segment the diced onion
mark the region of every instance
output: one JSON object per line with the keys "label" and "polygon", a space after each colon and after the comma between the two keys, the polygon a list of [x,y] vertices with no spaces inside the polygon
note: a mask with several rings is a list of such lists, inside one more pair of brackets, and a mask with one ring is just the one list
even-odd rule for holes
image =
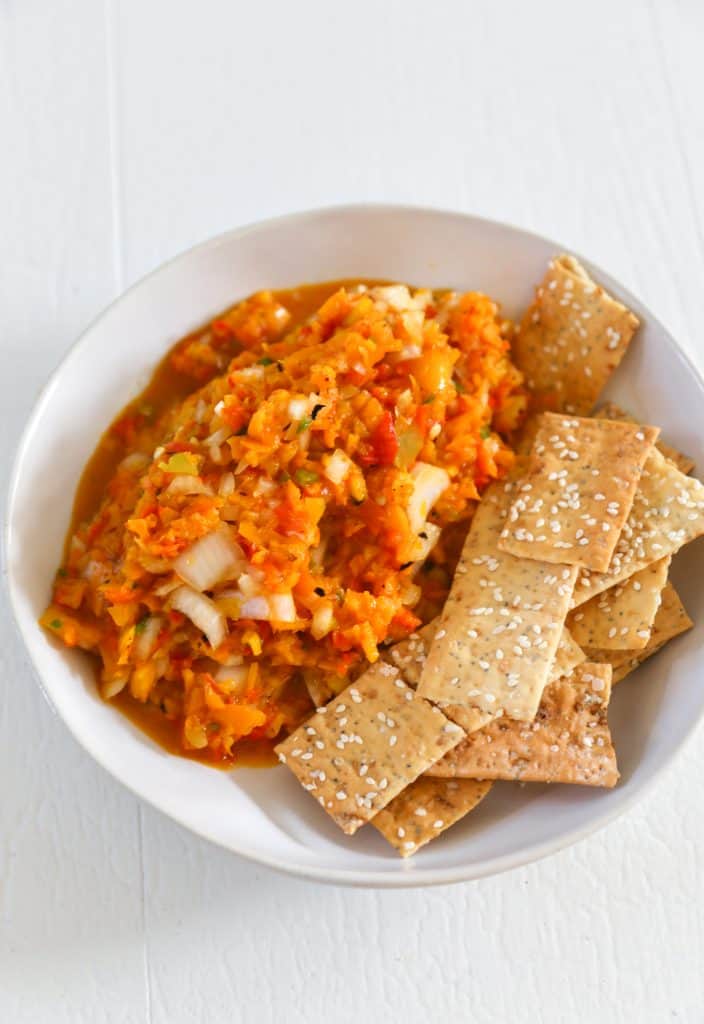
{"label": "diced onion", "polygon": [[345,452],[340,449],[336,449],[333,453],[323,460],[323,471],[325,476],[333,483],[337,485],[341,484],[347,476],[352,466],[352,462]]}
{"label": "diced onion", "polygon": [[146,661],[151,654],[162,626],[163,618],[157,615],[153,615],[148,617],[146,622],[142,630],[136,632],[133,652],[138,661]]}
{"label": "diced onion", "polygon": [[219,483],[218,492],[220,496],[227,497],[234,491],[235,485],[234,475],[230,472],[225,472],[222,476]]}
{"label": "diced onion", "polygon": [[182,474],[174,476],[166,489],[165,493],[169,495],[194,494],[212,494],[212,489],[196,476]]}
{"label": "diced onion", "polygon": [[235,542],[229,529],[221,528],[202,537],[176,559],[174,568],[178,575],[187,583],[198,590],[207,590],[219,582],[234,578],[238,570],[240,571],[245,563],[244,555],[239,545]]}
{"label": "diced onion", "polygon": [[225,684],[231,684],[229,689],[238,689],[242,688],[246,685],[249,673],[249,666],[241,665],[236,666],[222,666],[216,671],[215,676],[216,681]]}
{"label": "diced onion", "polygon": [[229,427],[225,426],[217,430],[207,437],[203,443],[207,445],[220,445],[231,435],[232,431]]}
{"label": "diced onion", "polygon": [[271,613],[271,619],[276,622],[291,623],[295,621],[297,617],[294,599],[290,593],[271,594],[268,600]]}
{"label": "diced onion", "polygon": [[119,465],[119,468],[131,472],[138,472],[146,469],[150,461],[148,456],[142,453],[136,452],[124,457]]}
{"label": "diced onion", "polygon": [[182,585],[180,579],[171,579],[154,589],[154,593],[158,596],[162,597],[167,595]]}
{"label": "diced onion", "polygon": [[212,648],[218,648],[225,638],[227,630],[225,617],[210,599],[192,588],[184,585],[175,590],[170,598],[170,604],[173,609],[181,612],[200,630],[205,634]]}
{"label": "diced onion", "polygon": [[371,294],[374,299],[384,302],[392,309],[396,311],[408,310],[411,306],[411,297],[408,288],[404,285],[392,285],[390,286],[382,286],[376,287],[372,290]]}
{"label": "diced onion", "polygon": [[313,615],[311,626],[311,633],[315,639],[320,639],[326,635],[333,627],[334,618],[332,605],[328,602],[319,604]]}
{"label": "diced onion", "polygon": [[292,420],[297,421],[301,420],[306,414],[308,410],[308,399],[290,399],[288,406],[288,413]]}
{"label": "diced onion", "polygon": [[412,561],[420,563],[426,559],[437,542],[439,538],[441,531],[440,527],[432,523],[426,522],[423,527],[420,533],[416,538],[409,556]]}
{"label": "diced onion", "polygon": [[237,581],[240,592],[246,598],[257,596],[261,593],[262,589],[261,584],[261,576],[255,569],[251,569],[247,572],[244,572],[239,576]]}
{"label": "diced onion", "polygon": [[449,485],[450,481],[449,475],[444,469],[422,462],[417,462],[411,473],[414,484],[414,489],[407,506],[407,513],[411,530],[417,534],[421,531],[428,515],[436,501]]}
{"label": "diced onion", "polygon": [[246,599],[242,604],[239,617],[260,620],[269,621],[271,617],[269,603],[265,597],[260,595],[252,597]]}

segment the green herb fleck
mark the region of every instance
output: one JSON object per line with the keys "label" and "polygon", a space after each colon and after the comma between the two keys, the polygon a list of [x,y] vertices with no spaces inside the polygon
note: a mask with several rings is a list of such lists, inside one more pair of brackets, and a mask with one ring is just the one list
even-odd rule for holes
{"label": "green herb fleck", "polygon": [[480,436],[482,440],[489,438],[491,434],[491,428],[487,425],[483,425],[480,429]]}
{"label": "green herb fleck", "polygon": [[135,630],[137,634],[141,634],[145,630],[147,623],[149,619],[149,615],[146,615],[140,620],[136,623]]}
{"label": "green herb fleck", "polygon": [[67,571],[64,567],[60,567],[57,571],[57,576],[63,578],[67,577],[68,574]]}
{"label": "green herb fleck", "polygon": [[297,429],[297,434],[301,434],[310,427],[312,421],[310,417],[304,417],[299,423]]}
{"label": "green herb fleck", "polygon": [[216,733],[221,730],[221,724],[217,722],[212,721],[208,723],[206,727],[209,732]]}
{"label": "green herb fleck", "polygon": [[259,361],[259,365],[265,366],[272,365],[274,361],[273,359],[267,356],[263,356]]}
{"label": "green herb fleck", "polygon": [[467,392],[467,388],[459,378],[453,378],[453,382],[456,389],[458,393],[462,394]]}
{"label": "green herb fleck", "polygon": [[60,629],[62,626],[62,620],[58,619],[53,619],[49,624],[52,629]]}
{"label": "green herb fleck", "polygon": [[430,404],[435,401],[436,396],[434,395],[436,394],[430,394],[424,399],[422,404]]}
{"label": "green herb fleck", "polygon": [[319,477],[317,472],[303,468],[296,470],[294,477],[297,483],[303,486],[311,485],[318,481]]}

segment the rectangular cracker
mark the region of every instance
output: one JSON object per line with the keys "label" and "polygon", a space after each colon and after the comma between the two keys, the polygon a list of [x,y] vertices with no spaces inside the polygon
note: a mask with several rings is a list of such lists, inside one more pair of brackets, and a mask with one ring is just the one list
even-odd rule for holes
{"label": "rectangular cracker", "polygon": [[[694,460],[661,439],[656,442],[657,449],[684,474],[689,474],[694,468]],[[625,411],[613,402],[606,402],[594,413],[595,417],[637,423],[637,419]]]}
{"label": "rectangular cracker", "polygon": [[535,721],[529,725],[501,718],[469,736],[428,771],[431,777],[454,777],[533,782],[559,782],[613,788],[619,776],[607,719],[607,710],[611,686],[611,665],[585,662],[574,670],[570,677],[564,677],[546,688]]}
{"label": "rectangular cracker", "polygon": [[586,655],[584,651],[578,644],[567,626],[563,626],[562,632],[548,678],[548,684],[553,682],[564,676],[570,675],[574,668],[586,660]]}
{"label": "rectangular cracker", "polygon": [[697,480],[682,473],[658,451],[654,448],[646,460],[630,513],[619,538],[607,572],[594,573],[581,570],[573,598],[575,607],[667,555],[671,555],[704,532],[704,485]]}
{"label": "rectangular cracker", "polygon": [[502,713],[527,722],[534,717],[554,659],[571,596],[577,569],[570,566],[558,566],[501,552],[497,545],[514,485],[510,482],[494,484],[487,489],[476,511],[439,624],[419,681],[418,694],[446,705],[460,704],[495,715]]}
{"label": "rectangular cracker", "polygon": [[[398,668],[403,679],[413,690],[417,688],[432,642],[439,628],[439,617],[422,627],[415,633],[388,649],[383,656]],[[483,711],[477,708],[446,704],[442,709],[444,714],[468,733],[481,728],[495,717],[494,713]]]}
{"label": "rectangular cracker", "polygon": [[512,359],[525,375],[527,385],[533,394],[533,408],[584,415],[590,413],[613,370],[618,366],[639,323],[635,315],[596,284],[574,257],[563,254],[553,259],[531,305],[523,316],[517,336],[512,345]]}
{"label": "rectangular cracker", "polygon": [[464,737],[464,732],[437,708],[417,697],[400,678],[398,670],[380,660],[275,748],[280,760],[290,768],[301,783],[346,834],[352,834]]}
{"label": "rectangular cracker", "polygon": [[372,824],[403,857],[411,856],[421,847],[434,839],[474,809],[488,793],[492,786],[492,782],[469,779],[443,779],[424,776],[419,778],[404,790],[373,818]]}
{"label": "rectangular cracker", "polygon": [[499,541],[499,549],[521,557],[576,565],[600,572],[608,568],[621,530],[632,505],[642,468],[659,432],[658,428],[620,422],[544,413],[536,434],[526,474],[517,487],[517,495],[509,511],[508,521]]}
{"label": "rectangular cracker", "polygon": [[672,639],[691,628],[693,624],[672,584],[668,583],[662,593],[662,600],[652,627],[650,638],[645,648],[638,650],[620,651],[594,648],[586,651],[590,660],[611,664],[613,672],[612,683],[616,684],[646,660],[657,652]]}
{"label": "rectangular cracker", "polygon": [[589,600],[570,613],[567,620],[575,640],[584,648],[600,648],[614,650],[638,650],[644,648],[649,642],[651,631],[667,579],[671,557],[669,555],[646,567],[620,583]]}

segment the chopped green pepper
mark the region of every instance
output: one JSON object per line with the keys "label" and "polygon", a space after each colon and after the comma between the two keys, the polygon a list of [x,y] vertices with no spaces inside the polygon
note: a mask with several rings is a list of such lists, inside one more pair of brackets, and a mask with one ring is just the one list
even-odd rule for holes
{"label": "chopped green pepper", "polygon": [[310,485],[318,481],[319,477],[317,472],[303,468],[296,470],[294,477],[296,482],[303,486]]}

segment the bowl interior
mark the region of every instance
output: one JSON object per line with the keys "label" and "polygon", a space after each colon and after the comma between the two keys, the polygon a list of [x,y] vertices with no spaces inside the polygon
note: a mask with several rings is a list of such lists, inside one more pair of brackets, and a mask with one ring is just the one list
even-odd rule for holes
{"label": "bowl interior", "polygon": [[[284,768],[220,772],[168,755],[97,696],[88,659],[51,641],[35,623],[48,598],[80,473],[102,431],[127,400],[143,387],[162,353],[179,337],[233,301],[258,289],[353,276],[390,278],[415,284],[483,290],[499,300],[509,315],[520,314],[557,246],[549,241],[509,227],[461,215],[401,208],[357,207],[302,214],[235,231],[186,253],[136,285],[89,328],[50,380],[37,405],[20,447],[10,494],[7,542],[8,579],[15,615],[46,694],[76,737],[106,769],[144,798],[191,829],[235,851],[285,870],[342,883],[392,885],[427,884],[475,877],[521,863],[567,844],[616,815],[671,758],[703,711],[704,693],[696,672],[704,599],[697,584],[704,566],[704,546],[696,543],[674,560],[673,577],[696,626],[617,688],[609,712],[623,780],[612,792],[566,787],[497,785],[479,809],[406,864],[369,826],[350,839],[342,835]],[[704,390],[698,376],[665,330],[636,299],[594,267],[596,277],[633,308],[644,322],[608,393],[646,422],[662,425],[665,438],[704,464]]]}

